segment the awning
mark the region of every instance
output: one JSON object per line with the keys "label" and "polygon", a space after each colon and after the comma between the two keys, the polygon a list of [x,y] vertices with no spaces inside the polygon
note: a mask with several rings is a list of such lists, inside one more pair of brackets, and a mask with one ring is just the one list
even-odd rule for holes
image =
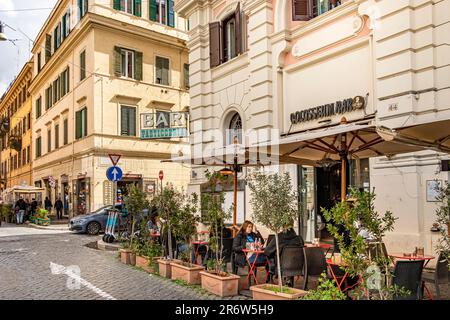
{"label": "awning", "polygon": [[[427,149],[443,152],[450,153],[450,144],[449,133],[450,123],[436,123],[393,130],[388,128],[375,126],[374,121],[365,121],[346,124],[341,124],[336,126],[297,133],[294,135],[281,138],[278,144],[270,146],[272,152],[278,152],[281,164],[294,160],[290,163],[305,164],[311,161],[318,165],[340,160],[343,152],[351,158],[367,158],[381,156],[386,156],[390,157],[399,154],[420,151]],[[268,143],[251,146],[250,150],[255,152],[261,148],[269,147]],[[430,131],[435,132],[430,136]],[[428,137],[426,139],[419,137]]]}

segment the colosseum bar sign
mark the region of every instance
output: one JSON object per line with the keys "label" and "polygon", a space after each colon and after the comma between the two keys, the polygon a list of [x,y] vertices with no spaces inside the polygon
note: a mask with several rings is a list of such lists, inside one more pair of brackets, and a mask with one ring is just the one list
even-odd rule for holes
{"label": "colosseum bar sign", "polygon": [[342,114],[357,110],[364,109],[365,105],[365,98],[361,96],[357,96],[357,97],[345,99],[334,103],[327,104],[304,110],[295,112],[290,115],[291,123],[294,124],[315,120],[323,118],[330,117],[335,115]]}

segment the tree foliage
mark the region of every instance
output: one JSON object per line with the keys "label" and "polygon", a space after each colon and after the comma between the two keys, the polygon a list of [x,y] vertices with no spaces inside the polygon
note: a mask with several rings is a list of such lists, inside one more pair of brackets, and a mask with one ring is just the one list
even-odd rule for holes
{"label": "tree foliage", "polygon": [[438,191],[437,201],[439,201],[439,206],[436,210],[437,222],[440,233],[440,237],[436,246],[436,250],[438,254],[441,253],[446,260],[450,271],[450,237],[449,233],[450,223],[450,183],[446,182],[443,186],[439,187],[437,191]]}

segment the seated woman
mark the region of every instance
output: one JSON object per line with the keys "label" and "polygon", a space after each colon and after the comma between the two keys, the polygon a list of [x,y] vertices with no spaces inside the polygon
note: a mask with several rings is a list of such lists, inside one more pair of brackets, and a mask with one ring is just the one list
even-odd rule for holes
{"label": "seated woman", "polygon": [[[253,243],[257,241],[264,245],[264,239],[258,231],[255,234],[253,231],[254,224],[249,221],[245,221],[233,241],[233,245],[232,249],[235,254],[235,263],[237,266],[244,267],[247,265],[245,253],[242,250],[247,248],[247,244]],[[258,255],[258,259],[255,264],[261,264],[266,262],[266,257],[263,255]],[[249,253],[248,259],[250,263],[253,263],[256,256],[257,255],[253,253]]]}

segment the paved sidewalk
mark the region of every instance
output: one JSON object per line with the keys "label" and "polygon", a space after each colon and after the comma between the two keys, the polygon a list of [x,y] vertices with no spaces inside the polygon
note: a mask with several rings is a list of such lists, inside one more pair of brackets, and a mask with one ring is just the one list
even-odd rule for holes
{"label": "paved sidewalk", "polygon": [[0,237],[18,236],[33,235],[47,235],[54,234],[71,233],[68,229],[63,230],[43,228],[37,228],[29,227],[26,225],[7,224],[3,222],[0,228]]}

